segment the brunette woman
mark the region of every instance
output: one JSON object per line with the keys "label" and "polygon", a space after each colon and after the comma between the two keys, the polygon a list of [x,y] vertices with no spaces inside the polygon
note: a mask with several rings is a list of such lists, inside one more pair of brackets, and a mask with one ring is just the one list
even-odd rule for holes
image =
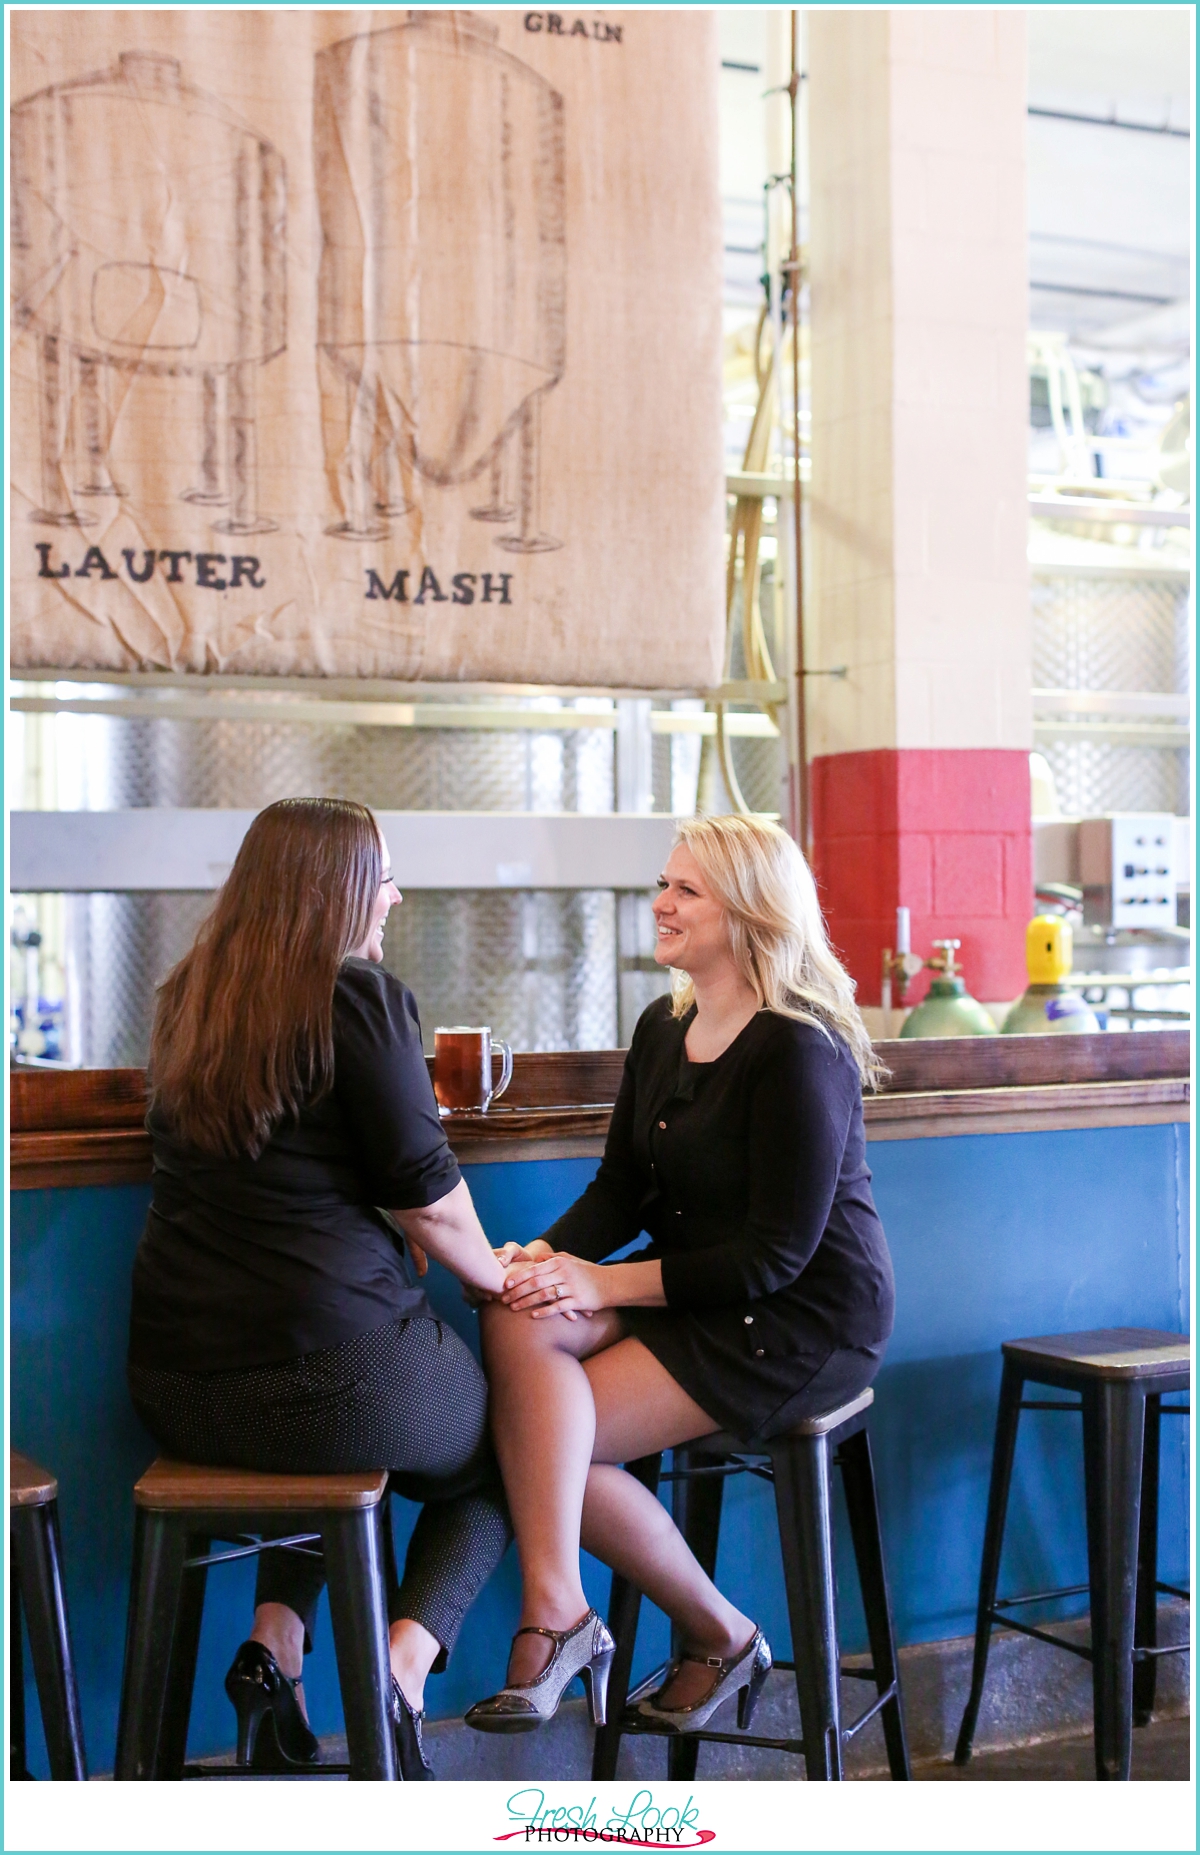
{"label": "brunette woman", "polygon": [[[504,1272],[489,1247],[440,1125],[412,994],[382,967],[384,921],[400,898],[376,821],[364,806],[336,799],[293,799],[267,807],[252,823],[210,918],[160,989],[150,1059],[153,1202],[134,1266],[129,1382],[137,1411],[166,1452],[189,1461],[295,1474],[390,1468],[395,1491],[423,1503],[398,1591],[389,1594],[393,1702],[400,1770],[405,1779],[432,1778],[420,1745],[424,1680],[452,1648],[466,1610],[504,1552],[510,1532],[486,1430],[486,1382],[468,1348],[434,1315],[417,1280],[428,1250],[478,1295],[500,1290]],[[238,1716],[239,1759],[267,1769],[293,1769],[317,1758],[298,1680],[324,1578],[321,1558],[269,1550],[259,1558],[254,1623],[225,1680]]]}
{"label": "brunette woman", "polygon": [[[673,969],[672,995],[649,1006],[636,1027],[598,1176],[572,1208],[507,1267],[504,1298],[482,1310],[493,1429],[522,1560],[523,1607],[505,1688],[466,1716],[481,1731],[527,1731],[552,1714],[571,1675],[583,1673],[600,1719],[613,1641],[582,1593],[579,1544],[632,1582],[674,1619],[686,1647],[641,1711],[675,1731],[697,1730],[736,1692],[745,1728],[772,1662],[762,1631],[714,1587],[659,1501],[619,1465],[725,1428],[752,1444],[854,1397],[873,1380],[892,1326],[893,1275],[865,1164],[861,1089],[878,1073],[848,978],[828,945],[811,875],[796,845],[777,827],[745,818],[701,818],[684,825],[658,885],[656,960]],[[644,1231],[654,1241],[633,1260],[598,1266]]]}

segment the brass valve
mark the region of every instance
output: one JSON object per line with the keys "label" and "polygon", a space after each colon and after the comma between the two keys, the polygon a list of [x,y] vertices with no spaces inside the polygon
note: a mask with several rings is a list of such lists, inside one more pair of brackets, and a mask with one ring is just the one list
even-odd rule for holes
{"label": "brass valve", "polygon": [[962,944],[958,938],[945,938],[932,941],[933,951],[928,960],[910,950],[910,909],[902,906],[897,908],[896,935],[898,948],[885,947],[882,951],[882,974],[881,1003],[886,1028],[894,1005],[904,1006],[907,987],[922,971],[928,970],[934,975],[933,986],[950,993],[963,991],[961,976],[954,957]]}
{"label": "brass valve", "polygon": [[939,939],[932,943],[935,950],[927,960],[910,951],[896,951],[884,947],[882,957],[882,1003],[885,1013],[890,1013],[894,1003],[903,1006],[905,992],[909,983],[924,970],[929,970],[942,980],[960,978],[954,955],[961,946],[960,939]]}
{"label": "brass valve", "polygon": [[954,955],[961,946],[961,939],[941,939],[932,941],[933,947],[942,951],[933,953],[927,963],[929,969],[946,978],[958,978],[959,974]]}
{"label": "brass valve", "polygon": [[925,963],[920,956],[911,952],[900,953],[884,947],[882,958],[883,985],[888,989],[895,982],[901,997],[909,982],[923,970]]}

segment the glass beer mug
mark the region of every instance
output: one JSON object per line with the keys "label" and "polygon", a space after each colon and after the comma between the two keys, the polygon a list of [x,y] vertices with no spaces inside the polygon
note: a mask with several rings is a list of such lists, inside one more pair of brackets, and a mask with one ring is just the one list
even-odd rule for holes
{"label": "glass beer mug", "polygon": [[493,1087],[492,1049],[493,1043],[490,1027],[436,1027],[435,1034],[434,1089],[441,1113],[486,1112],[492,1102],[504,1094],[512,1078],[513,1059],[509,1044],[499,1037],[494,1041],[502,1056],[502,1072],[498,1085]]}

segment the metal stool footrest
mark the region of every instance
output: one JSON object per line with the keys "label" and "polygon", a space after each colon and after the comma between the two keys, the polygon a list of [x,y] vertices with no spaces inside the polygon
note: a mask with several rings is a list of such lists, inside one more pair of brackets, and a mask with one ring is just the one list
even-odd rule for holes
{"label": "metal stool footrest", "polygon": [[[1015,1619],[1002,1615],[994,1609],[989,1615],[991,1621],[1040,1641],[1064,1650],[1090,1662],[1095,1661],[1092,1647],[1074,1643],[1041,1629],[1021,1623]],[[1131,1650],[1131,1660],[1135,1663],[1159,1657],[1190,1652],[1190,1641],[1181,1643],[1161,1646],[1138,1645]]]}
{"label": "metal stool footrest", "polygon": [[842,1727],[842,1742],[847,1743],[882,1710],[882,1708],[898,1696],[898,1682],[893,1681],[887,1688],[879,1693],[873,1703],[854,1721],[848,1726]]}
{"label": "metal stool footrest", "polygon": [[1063,1597],[1087,1594],[1091,1587],[1085,1583],[1074,1586],[1062,1588],[1015,1597],[997,1598],[994,1603],[994,1609],[998,1611],[1017,1606],[1042,1602],[1049,1602]]}
{"label": "metal stool footrest", "polygon": [[752,1475],[769,1482],[774,1482],[774,1470],[768,1463],[757,1461],[747,1461],[735,1458],[731,1462],[693,1467],[683,1470],[664,1471],[660,1476],[660,1481],[666,1483],[705,1478],[726,1478],[743,1473]]}
{"label": "metal stool footrest", "polygon": [[[670,1665],[667,1661],[661,1664],[631,1691],[621,1723],[622,1732],[677,1740],[683,1738],[700,1743],[723,1743],[779,1750],[805,1755],[804,1740],[780,1739],[753,1735],[747,1732],[728,1733],[703,1729],[681,1735],[672,1728],[661,1726],[634,1711],[638,1702],[649,1694],[661,1680]],[[842,1742],[847,1743],[889,1703],[898,1697],[898,1682],[893,1680],[861,1715],[840,1730]],[[840,1668],[842,1677],[876,1681],[874,1668]],[[794,1662],[773,1662],[772,1672],[794,1672]]]}
{"label": "metal stool footrest", "polygon": [[1034,1639],[1062,1649],[1090,1662],[1094,1659],[1091,1647],[1074,1643],[1039,1628],[1025,1624],[994,1609],[989,1614],[989,1622],[998,1624]]}
{"label": "metal stool footrest", "polygon": [[224,1563],[259,1554],[268,1550],[290,1551],[299,1555],[318,1558],[323,1556],[320,1550],[310,1550],[311,1542],[320,1540],[320,1533],[308,1532],[279,1538],[260,1538],[249,1535],[235,1536],[238,1543],[229,1550],[186,1558],[183,1563],[183,1569],[187,1570]]}
{"label": "metal stool footrest", "polygon": [[693,1744],[712,1743],[781,1751],[804,1756],[806,1751],[803,1740],[778,1739],[740,1732],[726,1733],[704,1729],[684,1734],[666,1732],[640,1716],[622,1719],[621,1726],[622,1734],[666,1738],[673,1744],[688,1742]]}
{"label": "metal stool footrest", "polygon": [[265,1773],[250,1766],[212,1765],[197,1763],[185,1764],[180,1775],[185,1780],[192,1781],[242,1779],[262,1781],[278,1775],[286,1781],[291,1777],[302,1776],[306,1781],[311,1779],[353,1777],[353,1768],[346,1762],[323,1762],[296,1773]]}

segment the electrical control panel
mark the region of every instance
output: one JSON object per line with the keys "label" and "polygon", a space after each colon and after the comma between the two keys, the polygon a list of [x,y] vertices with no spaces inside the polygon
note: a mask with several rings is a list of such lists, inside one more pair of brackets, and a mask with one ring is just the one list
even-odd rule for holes
{"label": "electrical control panel", "polygon": [[1079,821],[1078,835],[1080,883],[1084,890],[1084,922],[1121,928],[1176,926],[1178,875],[1176,866],[1174,817],[1170,814],[1123,813]]}

